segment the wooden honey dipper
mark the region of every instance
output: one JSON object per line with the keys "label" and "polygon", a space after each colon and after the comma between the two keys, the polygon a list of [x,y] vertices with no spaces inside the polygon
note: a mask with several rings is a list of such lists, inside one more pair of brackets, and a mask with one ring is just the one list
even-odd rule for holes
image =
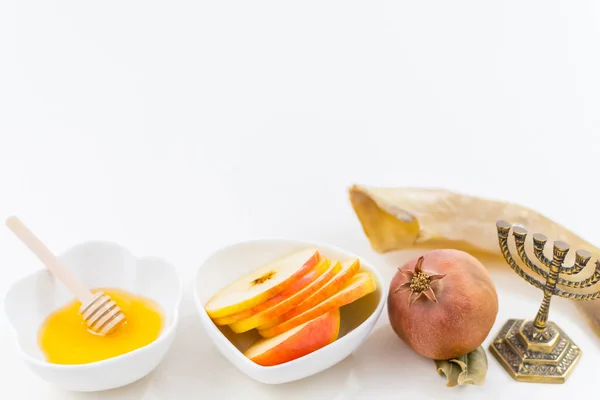
{"label": "wooden honey dipper", "polygon": [[91,332],[104,336],[112,332],[125,321],[125,316],[121,310],[115,302],[101,292],[93,293],[74,275],[70,272],[56,256],[15,216],[11,216],[6,221],[7,226],[40,260],[52,273],[57,279],[63,283],[66,287],[81,303],[79,311]]}

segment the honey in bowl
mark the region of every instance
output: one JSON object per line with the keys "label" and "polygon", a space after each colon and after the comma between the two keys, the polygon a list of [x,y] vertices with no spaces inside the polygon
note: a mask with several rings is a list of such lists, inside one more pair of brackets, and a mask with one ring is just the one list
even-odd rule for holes
{"label": "honey in bowl", "polygon": [[121,355],[148,345],[158,338],[163,326],[163,315],[161,307],[151,299],[119,289],[96,289],[105,293],[119,306],[126,317],[126,321],[113,332],[105,336],[101,336],[91,332],[79,312],[80,303],[76,299],[55,311],[46,318],[38,333],[39,346],[47,361],[56,364],[84,364],[100,361]]}

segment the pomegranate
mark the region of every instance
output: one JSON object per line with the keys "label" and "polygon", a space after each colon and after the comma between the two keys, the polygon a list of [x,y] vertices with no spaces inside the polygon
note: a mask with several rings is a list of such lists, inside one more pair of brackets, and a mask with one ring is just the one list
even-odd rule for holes
{"label": "pomegranate", "polygon": [[390,323],[397,336],[416,352],[425,357],[435,360],[447,360],[467,354],[479,347],[488,335],[495,321],[498,310],[498,299],[496,289],[486,268],[473,256],[463,251],[451,249],[439,249],[430,251],[400,267],[391,281],[387,303]]}

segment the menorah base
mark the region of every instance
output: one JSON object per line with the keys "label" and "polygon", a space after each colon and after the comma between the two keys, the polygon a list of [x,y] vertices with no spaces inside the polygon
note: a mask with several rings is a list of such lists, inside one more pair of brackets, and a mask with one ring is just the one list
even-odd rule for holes
{"label": "menorah base", "polygon": [[490,351],[510,375],[517,381],[539,383],[564,383],[581,357],[581,351],[573,342],[556,324],[549,322],[546,330],[540,331],[534,328],[531,321],[519,319],[510,319],[503,327],[490,346]]}

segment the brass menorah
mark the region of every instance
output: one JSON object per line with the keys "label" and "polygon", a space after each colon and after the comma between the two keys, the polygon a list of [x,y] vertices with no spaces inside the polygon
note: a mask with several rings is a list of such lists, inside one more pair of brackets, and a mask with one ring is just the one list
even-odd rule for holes
{"label": "brass menorah", "polygon": [[506,261],[515,272],[530,284],[543,291],[544,295],[541,306],[534,320],[512,319],[508,320],[490,346],[490,351],[511,376],[518,381],[544,383],[564,383],[581,357],[581,351],[565,333],[553,322],[548,322],[550,302],[553,295],[574,300],[586,301],[600,298],[600,290],[592,293],[573,293],[559,287],[579,289],[588,288],[600,281],[600,260],[596,262],[596,267],[592,276],[579,281],[564,279],[559,275],[574,275],[580,273],[590,260],[592,254],[583,250],[577,250],[574,264],[567,267],[563,265],[570,246],[563,241],[555,241],[553,245],[553,257],[549,260],[543,252],[548,239],[540,233],[533,234],[533,246],[535,258],[548,269],[541,268],[532,262],[526,253],[525,246],[527,229],[517,226],[513,226],[513,234],[518,255],[524,264],[535,273],[543,278],[545,282],[540,281],[528,274],[517,264],[508,247],[508,239],[511,226],[508,222],[500,220],[496,224],[501,251]]}

